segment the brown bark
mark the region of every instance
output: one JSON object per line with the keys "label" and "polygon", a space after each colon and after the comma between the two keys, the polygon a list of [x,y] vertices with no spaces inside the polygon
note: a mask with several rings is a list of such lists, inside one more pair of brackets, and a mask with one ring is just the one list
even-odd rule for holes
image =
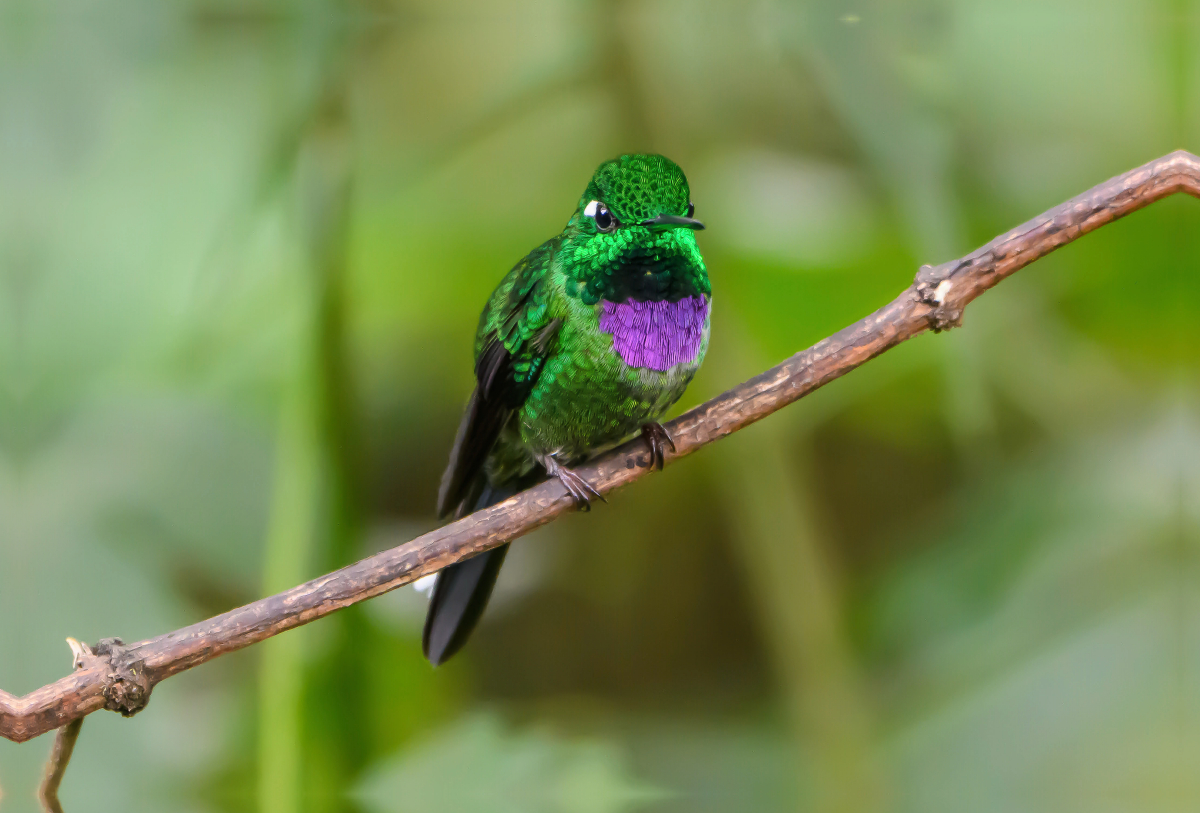
{"label": "brown bark", "polygon": [[58,730],[51,754],[48,761],[42,783],[39,789],[39,798],[46,813],[62,813],[62,808],[58,798],[58,791],[83,723],[84,718],[80,717]]}
{"label": "brown bark", "polygon": [[[126,646],[114,639],[101,643],[76,673],[19,698],[0,691],[0,735],[20,743],[106,707],[130,715],[143,708],[154,685],[177,673],[386,592],[470,556],[511,541],[572,509],[573,501],[557,481],[550,481],[397,547],[291,589],[180,630]],[[930,329],[936,331],[959,325],[966,305],[999,281],[1064,244],[1159,199],[1181,191],[1200,198],[1200,159],[1186,151],[1177,151],[1106,182],[999,237],[962,259],[920,269],[913,284],[883,308],[767,371],[675,419],[667,427],[676,447],[665,460],[681,457],[769,415],[911,337]],[[576,470],[602,494],[627,485],[650,471],[651,452],[639,438]]]}

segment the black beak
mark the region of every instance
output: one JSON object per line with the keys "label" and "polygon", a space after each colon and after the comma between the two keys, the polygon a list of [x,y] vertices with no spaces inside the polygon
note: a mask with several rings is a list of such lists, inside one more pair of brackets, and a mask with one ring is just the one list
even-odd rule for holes
{"label": "black beak", "polygon": [[697,220],[692,218],[669,215],[664,214],[651,219],[641,221],[639,225],[646,227],[654,231],[660,231],[669,228],[682,227],[697,230],[703,230],[705,227],[703,223]]}

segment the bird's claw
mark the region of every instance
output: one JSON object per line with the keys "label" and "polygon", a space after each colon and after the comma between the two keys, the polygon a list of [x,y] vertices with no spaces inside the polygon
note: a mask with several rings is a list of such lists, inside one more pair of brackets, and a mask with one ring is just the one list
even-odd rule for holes
{"label": "bird's claw", "polygon": [[650,467],[652,471],[656,469],[662,470],[665,463],[664,459],[665,449],[669,448],[672,453],[676,452],[675,444],[666,429],[660,424],[655,421],[642,425],[642,436],[650,450],[651,456]]}
{"label": "bird's claw", "polygon": [[575,501],[580,511],[590,511],[592,498],[596,498],[603,502],[607,502],[606,498],[592,486],[582,477],[570,469],[561,466],[556,475]]}
{"label": "bird's claw", "polygon": [[571,469],[561,464],[551,456],[547,456],[543,461],[548,474],[557,478],[571,496],[579,510],[585,512],[591,510],[591,500],[595,498],[607,503],[606,498],[581,476]]}

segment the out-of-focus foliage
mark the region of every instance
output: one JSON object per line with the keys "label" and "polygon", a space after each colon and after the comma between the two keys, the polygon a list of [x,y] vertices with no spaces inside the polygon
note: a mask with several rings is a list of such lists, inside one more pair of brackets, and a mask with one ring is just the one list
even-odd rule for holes
{"label": "out-of-focus foliage", "polygon": [[[717,301],[709,359],[682,406],[710,397],[882,305],[909,283],[919,263],[949,260],[1095,183],[1178,147],[1200,150],[1200,11],[1195,0],[987,2],[980,0],[530,3],[182,2],[4,0],[0,10],[0,687],[21,694],[67,672],[66,638],[150,637],[341,565],[432,528],[435,489],[470,382],[473,324],[491,287],[522,254],[560,229],[596,163],[621,151],[659,150],[681,163],[690,178]],[[1175,198],[1056,252],[977,301],[960,331],[918,338],[769,420],[515,546],[486,620],[463,655],[435,672],[419,656],[422,598],[407,588],[162,684],[137,720],[90,716],[61,796],[72,811],[689,811],[1185,811],[1200,805],[1200,390],[1200,244],[1196,201]],[[0,746],[2,810],[26,811],[49,739]]]}
{"label": "out-of-focus foliage", "polygon": [[[632,809],[636,803],[660,796],[651,789],[640,787],[626,778],[620,750],[607,743],[565,742],[536,731],[517,736],[506,735],[492,716],[480,715],[451,726],[432,741],[418,741],[412,751],[385,761],[362,781],[360,796],[367,809],[380,812],[466,810],[494,813],[610,813]],[[479,775],[470,783],[460,780],[464,765],[474,766]]]}

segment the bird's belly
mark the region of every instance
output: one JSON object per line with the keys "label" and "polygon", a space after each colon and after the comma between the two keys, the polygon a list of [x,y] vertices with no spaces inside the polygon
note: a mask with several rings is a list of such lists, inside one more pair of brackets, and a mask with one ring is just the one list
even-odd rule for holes
{"label": "bird's belly", "polygon": [[658,419],[682,394],[695,369],[693,365],[680,364],[664,372],[632,368],[619,361],[620,370],[592,370],[590,375],[577,377],[561,376],[538,388],[545,400],[529,398],[519,416],[522,439],[530,450],[541,454],[556,453],[567,459],[579,458],[591,451],[617,442],[639,430],[644,423]]}
{"label": "bird's belly", "polygon": [[[602,311],[595,325],[563,337],[563,346],[572,350],[557,353],[546,362],[538,381],[518,416],[522,440],[527,448],[538,454],[556,453],[567,459],[579,458],[596,449],[611,445],[637,432],[644,423],[659,419],[681,396],[703,359],[708,337],[708,307],[705,301],[695,338],[654,346],[653,341],[636,343],[627,330],[623,347],[621,330],[612,330]],[[626,313],[626,321],[653,329],[653,320]]]}

